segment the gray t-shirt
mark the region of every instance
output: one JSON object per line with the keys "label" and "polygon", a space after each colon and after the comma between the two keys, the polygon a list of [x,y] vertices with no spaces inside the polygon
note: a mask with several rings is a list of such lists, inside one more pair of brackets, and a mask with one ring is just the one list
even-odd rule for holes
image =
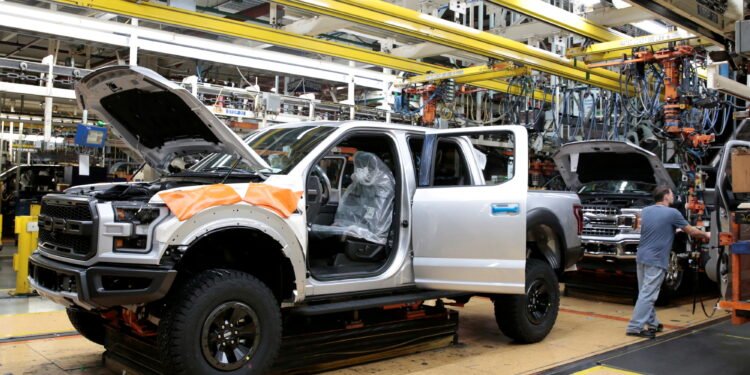
{"label": "gray t-shirt", "polygon": [[679,211],[673,208],[660,205],[653,205],[643,209],[641,216],[641,237],[637,253],[636,262],[667,269],[671,250],[675,234],[675,230],[690,225]]}

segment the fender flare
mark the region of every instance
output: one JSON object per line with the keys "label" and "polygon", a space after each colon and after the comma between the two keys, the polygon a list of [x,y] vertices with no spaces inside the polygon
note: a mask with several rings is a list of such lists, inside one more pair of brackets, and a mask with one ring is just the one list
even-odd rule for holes
{"label": "fender flare", "polygon": [[259,231],[267,235],[279,243],[282,252],[289,260],[294,271],[296,292],[295,297],[295,302],[301,301],[305,294],[306,266],[305,253],[295,233],[286,221],[271,211],[260,207],[248,205],[229,205],[209,208],[182,222],[173,217],[172,220],[177,221],[170,226],[169,233],[165,233],[165,244],[169,247],[190,247],[201,239],[209,235],[220,231],[236,229],[250,229]]}
{"label": "fender flare", "polygon": [[553,250],[540,249],[542,254],[556,272],[563,271],[565,264],[565,253],[567,249],[567,242],[564,231],[556,215],[550,210],[546,208],[535,208],[527,212],[527,231],[537,226],[544,225],[550,227],[556,236],[556,239],[559,246],[558,253]]}

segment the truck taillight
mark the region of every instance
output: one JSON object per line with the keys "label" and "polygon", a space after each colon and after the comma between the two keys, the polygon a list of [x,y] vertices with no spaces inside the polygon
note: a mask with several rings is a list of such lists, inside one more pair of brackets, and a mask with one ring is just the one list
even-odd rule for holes
{"label": "truck taillight", "polygon": [[573,206],[573,209],[574,215],[577,221],[578,235],[581,235],[583,232],[583,217],[582,206],[577,204]]}

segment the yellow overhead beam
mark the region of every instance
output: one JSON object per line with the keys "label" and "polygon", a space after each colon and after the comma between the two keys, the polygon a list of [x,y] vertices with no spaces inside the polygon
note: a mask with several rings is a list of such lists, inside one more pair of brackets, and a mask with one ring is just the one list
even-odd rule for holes
{"label": "yellow overhead beam", "polygon": [[629,49],[668,43],[673,42],[698,38],[697,36],[684,30],[677,30],[664,34],[650,35],[627,39],[623,39],[593,44],[585,48],[579,47],[569,48],[566,52],[566,57],[575,57],[596,54],[602,54],[615,51],[620,51],[626,48]]}
{"label": "yellow overhead beam", "polygon": [[[452,79],[463,82],[473,82],[488,79],[502,78],[505,77],[501,74],[496,77],[487,74],[501,73],[505,74],[509,71],[516,67],[513,63],[503,62],[493,65],[489,65],[476,66],[436,73],[431,73],[409,77],[401,82],[397,83],[397,86],[406,86],[411,84]],[[477,79],[478,76],[486,76],[490,78]],[[524,68],[524,71],[528,71],[528,68]]]}
{"label": "yellow overhead beam", "polygon": [[501,79],[514,77],[519,76],[527,75],[531,74],[531,69],[528,67],[518,67],[520,68],[502,70],[496,71],[491,71],[486,73],[473,75],[465,77],[457,78],[455,81],[458,83],[468,83],[485,80],[492,79]]}
{"label": "yellow overhead beam", "polygon": [[[308,51],[412,73],[423,74],[430,72],[444,72],[452,70],[438,65],[419,62],[415,60],[393,56],[382,52],[378,52],[341,43],[332,42],[271,28],[233,20],[149,2],[138,2],[122,0],[54,0],[58,3],[87,8],[99,11],[133,17],[144,20],[198,30],[219,35],[242,38],[294,49]],[[521,94],[521,88],[497,81],[472,82],[472,86],[515,94]],[[548,96],[541,91],[535,91],[534,97],[544,101]]]}
{"label": "yellow overhead beam", "polygon": [[[584,61],[588,63],[620,59],[627,55],[628,56],[632,55],[632,48],[626,48],[603,53],[589,54],[583,57]],[[695,39],[691,39],[685,42],[685,44],[695,47],[704,47],[714,44],[710,40],[702,38],[697,38]],[[658,43],[660,44],[649,45],[650,49],[657,51],[669,47],[669,43]]]}
{"label": "yellow overhead beam", "polygon": [[607,28],[591,21],[540,0],[486,0],[489,2],[536,19],[560,28],[597,41],[610,41],[624,39],[622,35],[612,32]]}
{"label": "yellow overhead beam", "polygon": [[551,52],[536,48],[493,34],[481,31],[382,1],[366,0],[279,0],[274,2],[280,4],[342,19],[421,39],[427,41],[501,60],[513,61],[543,72],[610,90],[619,91],[619,74],[605,69],[593,69],[580,65],[576,65],[575,61],[561,57]]}

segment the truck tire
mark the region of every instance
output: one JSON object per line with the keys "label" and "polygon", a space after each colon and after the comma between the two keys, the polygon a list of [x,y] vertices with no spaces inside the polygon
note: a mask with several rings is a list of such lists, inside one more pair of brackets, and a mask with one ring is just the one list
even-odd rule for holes
{"label": "truck tire", "polygon": [[551,330],[558,315],[560,299],[559,284],[554,271],[546,262],[537,259],[531,258],[526,260],[526,293],[522,295],[505,295],[497,296],[494,300],[495,317],[499,328],[506,336],[519,343],[533,343],[538,342],[545,338]]}
{"label": "truck tire", "polygon": [[683,262],[678,258],[677,253],[673,250],[670,254],[670,258],[664,280],[662,284],[656,304],[660,306],[667,305],[673,298],[677,297],[685,285],[689,278],[686,272]]}
{"label": "truck tire", "polygon": [[190,279],[172,296],[167,300],[167,309],[159,324],[157,342],[160,357],[166,374],[263,374],[268,372],[276,357],[281,343],[282,325],[279,304],[273,294],[265,284],[249,274],[233,270],[215,269],[202,272]]}
{"label": "truck tire", "polygon": [[98,315],[87,311],[83,309],[74,307],[67,307],[66,311],[69,319],[74,328],[86,339],[100,345],[104,345],[105,341],[105,321]]}

